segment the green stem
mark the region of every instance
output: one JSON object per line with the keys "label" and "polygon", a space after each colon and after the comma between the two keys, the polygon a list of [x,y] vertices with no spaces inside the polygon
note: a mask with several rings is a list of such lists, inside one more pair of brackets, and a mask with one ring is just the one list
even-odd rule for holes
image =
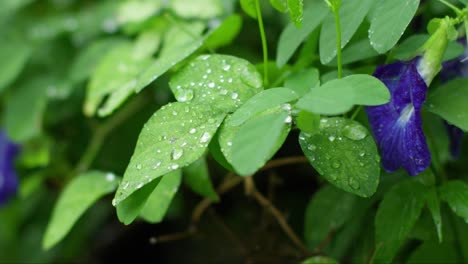
{"label": "green stem", "polygon": [[144,101],[148,100],[143,96],[139,96],[133,100],[124,108],[109,119],[103,124],[99,126],[94,133],[89,144],[77,164],[72,174],[74,176],[87,170],[88,170],[92,163],[95,159],[106,139],[109,133],[116,129],[120,125],[129,118],[144,105]]}
{"label": "green stem", "polygon": [[359,106],[358,106],[354,112],[351,117],[351,120],[354,120],[362,109],[364,107],[361,105]]}
{"label": "green stem", "polygon": [[337,41],[336,46],[337,44],[337,58],[338,74],[338,78],[342,78],[342,71],[343,73],[342,64],[342,55],[341,44],[342,40],[341,39],[341,27],[340,22],[339,11],[338,9],[334,9],[333,11],[335,19],[336,29]]}
{"label": "green stem", "polygon": [[265,31],[263,21],[261,10],[261,8],[259,0],[255,0],[258,23],[261,37],[263,53],[264,66],[263,64],[264,70],[264,85],[267,86],[269,82],[268,73],[268,49]]}
{"label": "green stem", "polygon": [[445,5],[451,9],[458,15],[462,14],[462,10],[461,10],[452,4],[448,2],[445,0],[437,0],[441,3]]}

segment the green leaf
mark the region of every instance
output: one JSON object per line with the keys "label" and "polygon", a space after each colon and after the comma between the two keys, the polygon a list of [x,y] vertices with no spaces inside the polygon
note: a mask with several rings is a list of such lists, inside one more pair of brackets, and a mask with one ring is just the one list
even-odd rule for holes
{"label": "green leaf", "polygon": [[287,3],[289,11],[290,17],[292,21],[295,25],[297,27],[301,27],[303,19],[303,0],[287,0]]}
{"label": "green leaf", "polygon": [[162,7],[162,1],[142,0],[130,0],[126,1],[121,1],[118,11],[117,16],[118,23],[122,25],[127,24],[135,24],[144,22],[146,20],[160,11]]}
{"label": "green leaf", "polygon": [[198,104],[207,104],[222,111],[230,112],[234,110],[244,103],[250,98],[262,90],[262,79],[260,75],[252,64],[245,60],[231,56],[223,55],[202,55],[193,60],[175,74],[172,77],[169,84],[177,100],[181,102],[190,102]]}
{"label": "green leaf", "polygon": [[440,195],[441,199],[448,203],[453,212],[464,219],[468,223],[468,184],[459,180],[454,180],[447,183],[440,187]]}
{"label": "green leaf", "polygon": [[140,214],[147,201],[152,193],[161,181],[164,176],[154,180],[139,188],[131,195],[116,206],[117,216],[118,218],[123,224],[128,225],[132,223]]}
{"label": "green leaf", "polygon": [[277,10],[284,13],[285,12],[288,10],[288,1],[286,0],[269,0],[271,5]]}
{"label": "green leaf", "polygon": [[391,49],[396,44],[415,15],[420,2],[419,0],[380,0],[376,3],[376,7],[371,20],[371,26],[369,30],[369,38],[374,49],[380,53],[384,53]]}
{"label": "green leaf", "polygon": [[406,180],[396,185],[385,195],[383,200],[380,204],[377,213],[375,221],[376,235],[374,259],[376,263],[390,263],[404,242],[420,215],[425,202],[426,190],[423,185],[413,180]]}
{"label": "green leaf", "polygon": [[198,160],[203,154],[216,131],[226,115],[217,111],[207,104],[196,105],[185,103],[172,103],[163,107],[154,114],[144,126],[139,137],[135,151],[125,172],[123,181],[116,194],[114,205],[117,205],[141,187],[157,178],[170,172],[186,166]]}
{"label": "green leaf", "polygon": [[301,264],[338,264],[340,263],[336,260],[332,258],[320,256],[314,256],[316,257],[311,257],[301,262]]}
{"label": "green leaf", "polygon": [[47,104],[47,91],[52,84],[50,80],[46,77],[30,77],[29,81],[22,84],[17,87],[7,99],[4,112],[4,123],[6,131],[10,138],[18,142],[23,142],[41,134],[43,117]]}
{"label": "green leaf", "polygon": [[222,4],[220,0],[199,0],[195,1],[177,0],[170,0],[170,5],[177,15],[184,18],[193,18],[206,19],[210,19],[214,17],[217,17],[223,14],[223,8]]}
{"label": "green leaf", "polygon": [[[239,126],[232,139],[232,145],[231,152],[232,158],[231,163],[236,171],[243,176],[251,175],[264,165],[276,152],[284,142],[290,130],[292,120],[290,114],[290,109],[281,107],[276,107],[265,114],[253,118]],[[231,123],[231,119],[227,119],[227,124]]]}
{"label": "green leaf", "polygon": [[320,115],[319,115],[305,111],[300,111],[296,119],[296,123],[298,128],[302,131],[308,133],[314,133],[318,131],[320,126]]}
{"label": "green leaf", "polygon": [[259,1],[257,0],[240,0],[240,4],[242,9],[246,14],[255,19],[257,18],[257,14],[256,1]]}
{"label": "green leaf", "polygon": [[[354,43],[351,43],[343,50],[342,55],[342,64],[344,65],[349,64],[367,59],[375,57],[379,54],[374,50],[370,44],[369,40],[367,38],[358,41]],[[327,65],[337,65],[336,58],[335,58]]]}
{"label": "green leaf", "polygon": [[[2,37],[2,41],[0,43],[0,93],[11,84],[17,77],[20,73],[23,67],[30,55],[31,49],[26,41],[17,38],[7,37]],[[2,5],[2,9],[4,8]]]}
{"label": "green leaf", "polygon": [[458,254],[456,250],[456,246],[452,244],[446,243],[441,244],[436,242],[430,241],[426,241],[420,246],[415,250],[412,253],[407,262],[409,264],[432,263],[436,264],[437,263],[455,264],[460,262],[458,258]]}
{"label": "green leaf", "polygon": [[213,34],[208,35],[205,41],[204,46],[208,49],[214,49],[231,44],[234,39],[238,36],[242,27],[242,20],[241,16],[235,14],[230,16],[223,20],[221,24],[211,33]]}
{"label": "green leaf", "polygon": [[285,87],[290,89],[294,91],[297,95],[302,96],[308,93],[313,88],[320,85],[319,75],[319,71],[313,67],[309,69],[305,69],[299,72],[293,74],[287,78],[284,84]]}
{"label": "green leaf", "polygon": [[294,53],[298,48],[307,38],[320,24],[325,17],[329,12],[327,5],[322,1],[315,1],[314,3],[305,8],[304,12],[303,25],[299,28],[296,27],[294,23],[290,23],[284,30],[281,34],[278,45],[277,54],[277,63],[278,67],[281,67],[287,63]]}
{"label": "green leaf", "polygon": [[141,212],[141,217],[147,221],[154,224],[161,222],[166,214],[173,199],[178,190],[181,183],[182,175],[181,171],[177,170],[170,173],[162,177],[158,184],[154,190],[148,198]]}
{"label": "green leaf", "polygon": [[436,188],[433,186],[428,190],[427,191],[427,196],[426,200],[428,208],[431,213],[434,223],[436,227],[437,233],[439,240],[439,242],[442,242],[443,238],[442,231],[442,222],[440,206],[440,201],[437,192]]}
{"label": "green leaf", "polygon": [[335,115],[349,111],[354,105],[379,105],[387,103],[390,99],[390,93],[384,84],[379,80],[369,75],[364,75],[359,74],[348,76],[342,79],[337,79],[333,80],[313,89],[299,100],[296,106],[301,109],[318,114]]}
{"label": "green leaf", "polygon": [[299,142],[304,153],[310,162],[320,175],[339,188],[363,197],[368,197],[375,193],[378,185],[380,173],[380,159],[375,142],[366,128],[357,122],[342,118],[331,118],[327,119],[322,119],[320,123],[320,130],[313,134],[302,132],[299,138]]}
{"label": "green leaf", "polygon": [[[375,2],[375,0],[348,0],[343,2],[339,10],[340,23],[341,27],[341,48],[345,47],[351,39]],[[320,38],[320,59],[323,65],[329,63],[337,54],[337,42],[335,16],[331,12],[325,19],[323,23]]]}
{"label": "green leaf", "polygon": [[[158,58],[139,76],[136,87],[138,87],[135,92],[140,92],[145,87],[154,81],[178,63],[192,55],[196,50],[202,46],[207,36],[200,36],[200,35],[204,28],[200,23],[188,23],[178,22],[177,25],[173,25],[167,32],[163,43],[163,47]],[[186,31],[188,27],[190,30]]]}
{"label": "green leaf", "polygon": [[304,234],[305,239],[309,248],[314,248],[324,241],[330,233],[337,230],[341,227],[352,217],[358,198],[351,194],[343,191],[333,186],[329,185],[320,189],[308,203],[305,215]]}
{"label": "green leaf", "polygon": [[184,180],[187,185],[195,192],[214,201],[219,201],[219,197],[213,187],[210,177],[207,164],[205,158],[202,158],[188,166],[183,169],[184,175]]}
{"label": "green leaf", "polygon": [[229,121],[226,125],[233,126],[238,126],[242,124],[254,116],[260,113],[269,109],[292,101],[298,98],[297,94],[293,91],[287,88],[270,88],[272,89],[265,90],[257,94],[251,98],[244,104],[240,107],[230,116]]}
{"label": "green leaf", "polygon": [[[138,56],[138,51],[135,46],[130,43],[123,43],[110,50],[100,62],[92,76],[87,89],[87,95],[84,107],[84,111],[86,115],[91,116],[95,114],[103,99],[109,94],[118,91],[133,91],[136,87],[137,83],[136,79],[140,73],[152,63],[152,59],[148,57],[144,57]],[[101,114],[106,115],[112,112],[115,107],[109,110],[109,106],[102,107]]]}
{"label": "green leaf", "polygon": [[74,60],[72,65],[68,73],[68,77],[71,82],[75,84],[83,81],[87,79],[95,70],[98,64],[103,58],[106,54],[107,51],[112,50],[116,46],[123,44],[126,40],[122,38],[113,37],[111,38],[106,38],[97,40],[93,42],[77,55],[79,56]]}
{"label": "green leaf", "polygon": [[468,112],[460,109],[465,109],[468,102],[468,79],[456,79],[446,84],[429,94],[427,101],[428,110],[438,115],[450,123],[460,128],[465,131],[468,131]]}
{"label": "green leaf", "polygon": [[393,49],[392,52],[393,57],[400,60],[408,60],[416,56],[418,53],[420,49],[429,38],[430,36],[427,34],[416,34],[411,36],[406,39],[400,44]]}
{"label": "green leaf", "polygon": [[43,246],[45,249],[49,249],[62,240],[85,211],[94,204],[97,200],[106,195],[113,192],[116,188],[118,183],[118,179],[114,174],[94,171],[95,172],[88,172],[73,179],[66,187],[55,206],[43,240]]}

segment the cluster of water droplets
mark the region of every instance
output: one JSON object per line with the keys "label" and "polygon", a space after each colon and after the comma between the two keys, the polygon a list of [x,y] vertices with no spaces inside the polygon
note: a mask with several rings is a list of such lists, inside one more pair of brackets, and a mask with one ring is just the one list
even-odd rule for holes
{"label": "cluster of water droplets", "polygon": [[[367,179],[369,176],[366,172],[366,166],[370,165],[368,156],[366,144],[360,142],[368,136],[368,130],[358,123],[339,118],[325,118],[320,120],[320,132],[314,134],[302,133],[299,138],[302,147],[308,158],[318,172],[332,181],[340,181],[339,184],[349,186],[355,190],[361,189],[359,178]],[[356,163],[364,169],[357,177],[352,175],[346,171],[351,169],[345,164],[348,162]],[[379,162],[378,154],[376,159],[370,162]],[[338,176],[346,172],[346,177],[340,177]],[[340,156],[349,160],[339,158]]]}
{"label": "cluster of water droplets", "polygon": [[203,55],[194,60],[185,68],[170,82],[176,99],[180,102],[188,102],[195,99],[200,102],[212,102],[220,104],[229,108],[241,106],[243,100],[247,99],[244,93],[249,97],[258,92],[262,88],[261,78],[254,68],[245,61],[234,57],[219,55]]}

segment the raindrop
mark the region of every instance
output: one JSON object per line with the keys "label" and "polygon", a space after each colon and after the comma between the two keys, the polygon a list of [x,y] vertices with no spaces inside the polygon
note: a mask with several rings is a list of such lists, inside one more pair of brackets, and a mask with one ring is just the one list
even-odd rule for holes
{"label": "raindrop", "polygon": [[195,128],[191,128],[193,129],[190,129],[189,133],[192,134],[196,133],[196,129]]}
{"label": "raindrop", "polygon": [[209,142],[207,141],[209,140],[211,135],[209,134],[211,133],[206,132],[205,131],[200,139],[200,142],[203,143]]}
{"label": "raindrop", "polygon": [[183,154],[183,150],[181,149],[174,149],[171,154],[171,158],[174,160],[177,160],[181,158]]}
{"label": "raindrop", "polygon": [[158,168],[161,164],[161,162],[157,162],[156,164],[152,166],[153,171],[154,170]]}
{"label": "raindrop", "polygon": [[292,122],[292,118],[293,117],[289,116],[285,118],[284,122],[287,123],[291,123]]}
{"label": "raindrop", "polygon": [[329,141],[332,142],[335,140],[335,136],[332,135],[328,137]]}
{"label": "raindrop", "polygon": [[137,170],[141,170],[142,169],[142,165],[140,164],[139,164],[136,166]]}
{"label": "raindrop", "polygon": [[229,65],[225,65],[223,68],[224,71],[229,71],[229,70],[231,67],[231,65],[227,64]]}
{"label": "raindrop", "polygon": [[143,187],[143,183],[139,183],[136,188],[139,189]]}
{"label": "raindrop", "polygon": [[349,184],[352,188],[356,190],[360,188],[360,186],[359,182],[357,182],[354,178],[350,178],[349,180]]}
{"label": "raindrop", "polygon": [[233,99],[237,99],[238,98],[238,94],[236,93],[232,93],[231,98]]}
{"label": "raindrop", "polygon": [[112,201],[112,205],[115,206],[116,206],[117,202],[116,199],[113,199]]}
{"label": "raindrop", "polygon": [[194,94],[193,90],[189,89],[185,90],[178,90],[175,95],[178,101],[183,102],[189,101],[193,99],[194,95]]}
{"label": "raindrop", "polygon": [[209,88],[214,88],[215,87],[215,83],[214,82],[210,82],[208,85]]}
{"label": "raindrop", "polygon": [[171,167],[172,170],[175,170],[179,168],[179,165],[175,164],[174,163]]}
{"label": "raindrop", "polygon": [[312,145],[308,145],[307,148],[307,149],[311,151],[315,151],[317,148],[315,145],[311,144]]}
{"label": "raindrop", "polygon": [[341,164],[341,162],[337,160],[332,161],[332,165],[331,163],[332,168],[336,169],[340,168]]}
{"label": "raindrop", "polygon": [[106,180],[110,182],[114,181],[116,177],[113,173],[107,173],[106,176]]}
{"label": "raindrop", "polygon": [[350,125],[345,127],[343,132],[344,136],[352,140],[361,140],[365,138],[368,134],[366,129],[362,126],[357,124],[352,124]]}
{"label": "raindrop", "polygon": [[225,95],[229,92],[228,91],[224,89],[220,91],[220,94]]}

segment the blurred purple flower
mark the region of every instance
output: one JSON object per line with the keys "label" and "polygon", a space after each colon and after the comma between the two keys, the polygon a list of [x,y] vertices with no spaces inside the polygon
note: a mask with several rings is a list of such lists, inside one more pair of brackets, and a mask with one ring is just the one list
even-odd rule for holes
{"label": "blurred purple flower", "polygon": [[19,146],[12,142],[8,139],[4,132],[0,131],[0,205],[5,204],[11,196],[15,195],[18,185],[18,181],[14,167],[14,162],[17,155],[19,151]]}
{"label": "blurred purple flower", "polygon": [[430,165],[431,157],[422,128],[421,108],[426,99],[427,85],[425,81],[418,70],[418,64],[421,59],[419,57],[407,62],[398,62],[377,67],[374,76],[382,81],[390,91],[391,95],[391,101],[385,105],[365,107],[367,112],[370,125],[382,155],[382,161],[384,169],[390,172],[398,170],[401,167],[407,171],[410,175],[416,175],[422,172]]}

